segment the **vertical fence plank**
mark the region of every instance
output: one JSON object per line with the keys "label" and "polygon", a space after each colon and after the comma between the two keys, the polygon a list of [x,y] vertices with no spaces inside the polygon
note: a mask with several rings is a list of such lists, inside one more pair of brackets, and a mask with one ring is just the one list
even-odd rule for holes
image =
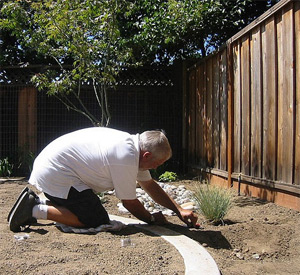
{"label": "vertical fence plank", "polygon": [[182,65],[182,107],[183,111],[182,120],[182,163],[184,168],[183,170],[184,172],[187,166],[188,156],[188,151],[187,151],[189,147],[188,144],[188,134],[187,136],[188,130],[187,124],[188,112],[188,104],[187,106],[188,100],[188,88],[187,90],[188,84],[188,76],[189,74],[187,68],[187,62],[183,60]]}
{"label": "vertical fence plank", "polygon": [[234,86],[233,90],[234,96],[233,94],[234,116],[234,122],[233,131],[234,137],[233,145],[234,149],[233,160],[233,171],[236,172],[240,172],[241,170],[241,102],[241,85],[240,64],[241,60],[240,62],[241,57],[240,52],[240,45],[238,42],[233,45],[233,70]]}
{"label": "vertical fence plank", "polygon": [[196,150],[198,155],[197,156],[197,164],[201,166],[201,167],[205,167],[206,163],[204,161],[204,153],[203,142],[204,138],[203,119],[203,69],[203,65],[201,64],[197,66],[196,75],[196,128]]}
{"label": "vertical fence plank", "polygon": [[207,126],[207,75],[206,62],[204,62],[202,66],[203,68],[203,85],[202,100],[203,104],[202,109],[202,115],[203,121],[202,119],[203,135],[203,164],[204,162],[206,167],[208,165],[207,152],[207,148],[208,136],[207,131],[208,133]]}
{"label": "vertical fence plank", "polygon": [[279,64],[278,73],[278,168],[278,179],[288,183],[292,183],[293,167],[293,148],[294,144],[293,131],[294,101],[293,72],[293,43],[290,42],[293,41],[293,11],[290,4],[288,7],[283,8],[282,14],[281,23],[277,24],[277,29],[281,29],[280,37],[278,34],[278,66]]}
{"label": "vertical fence plank", "polygon": [[188,117],[188,145],[189,143],[188,150],[188,156],[189,162],[195,163],[195,69],[194,69],[190,72],[189,77],[189,97],[188,102],[189,100]]}
{"label": "vertical fence plank", "polygon": [[242,76],[241,83],[242,101],[241,99],[242,117],[242,154],[241,161],[242,159],[241,168],[241,172],[246,175],[249,175],[250,169],[250,110],[250,58],[249,49],[250,45],[249,36],[247,35],[242,38],[241,51],[241,72]]}
{"label": "vertical fence plank", "polygon": [[211,58],[206,61],[206,90],[206,101],[207,111],[206,116],[207,138],[206,143],[207,163],[209,167],[213,167],[213,152],[212,147],[213,141],[212,137],[213,131],[212,126],[213,128],[213,119],[212,100],[213,102],[212,91],[213,86],[212,77],[212,60]]}
{"label": "vertical fence plank", "polygon": [[200,72],[200,67],[198,64],[195,69],[195,113],[195,128],[196,126],[195,132],[196,130],[195,150],[196,158],[195,163],[199,163],[201,158],[200,153],[200,146],[199,146],[201,139],[200,130],[201,132],[201,127],[199,127],[199,123],[200,105],[200,86],[201,88],[200,79],[200,75],[199,70]]}
{"label": "vertical fence plank", "polygon": [[251,48],[251,176],[261,177],[261,162],[262,164],[261,154],[262,146],[261,148],[262,134],[262,82],[261,77],[262,73],[261,62],[261,36],[260,25],[252,31]]}
{"label": "vertical fence plank", "polygon": [[275,19],[276,18],[272,17],[266,21],[266,22],[262,32],[262,52],[263,74],[263,156],[262,177],[268,179],[276,179],[277,148],[276,144],[277,104],[277,86],[276,82],[277,76],[277,66],[276,57],[277,55],[275,41],[276,36]]}
{"label": "vertical fence plank", "polygon": [[220,94],[219,69],[220,63],[219,65],[220,58],[218,53],[217,55],[213,56],[212,61],[212,77],[213,87],[212,91],[213,111],[213,148],[212,146],[213,154],[213,167],[219,169],[220,167]]}
{"label": "vertical fence plank", "polygon": [[232,184],[232,174],[234,170],[234,113],[234,60],[235,60],[233,52],[233,47],[232,43],[228,43],[226,51],[226,77],[227,103],[227,158],[227,171],[228,173],[227,188],[230,188]]}
{"label": "vertical fence plank", "polygon": [[282,116],[283,118],[282,109],[282,76],[283,72],[282,55],[282,43],[281,45],[282,39],[282,14],[278,13],[276,17],[276,30],[277,38],[276,42],[277,50],[277,61],[278,65],[277,82],[277,92],[278,92],[277,96],[278,100],[277,105],[277,134],[276,132],[277,138],[277,161],[276,174],[275,179],[277,179],[282,180],[283,176],[282,175],[282,170],[281,168],[283,164],[282,161],[282,149],[283,151],[282,144]]}
{"label": "vertical fence plank", "polygon": [[226,170],[227,168],[227,135],[228,127],[227,116],[228,116],[227,112],[228,108],[227,95],[227,69],[226,71],[227,65],[227,53],[226,48],[220,55],[220,169],[222,170]]}
{"label": "vertical fence plank", "polygon": [[294,6],[295,14],[295,18],[294,16],[295,24],[295,50],[296,58],[295,56],[296,73],[295,77],[296,93],[296,109],[295,128],[296,126],[295,132],[296,130],[295,137],[295,171],[294,182],[296,185],[300,185],[300,2],[295,2],[295,8]]}

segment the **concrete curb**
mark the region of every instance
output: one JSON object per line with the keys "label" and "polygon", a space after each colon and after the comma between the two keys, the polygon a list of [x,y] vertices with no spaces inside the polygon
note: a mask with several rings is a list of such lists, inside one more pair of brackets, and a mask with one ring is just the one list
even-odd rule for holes
{"label": "concrete curb", "polygon": [[200,244],[184,235],[180,235],[176,232],[166,228],[160,226],[148,225],[141,221],[134,219],[126,218],[114,215],[110,215],[110,219],[119,221],[125,224],[130,224],[142,229],[149,231],[161,237],[173,245],[174,245],[184,259],[185,267],[185,275],[221,275],[217,265],[214,260],[204,247],[203,248]]}

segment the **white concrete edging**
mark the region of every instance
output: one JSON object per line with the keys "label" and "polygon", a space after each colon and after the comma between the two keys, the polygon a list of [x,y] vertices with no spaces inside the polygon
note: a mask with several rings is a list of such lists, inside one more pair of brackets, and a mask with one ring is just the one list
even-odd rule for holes
{"label": "white concrete edging", "polygon": [[187,237],[169,229],[159,226],[151,225],[151,226],[141,221],[134,219],[122,217],[114,215],[109,215],[112,220],[117,220],[125,224],[131,224],[137,227],[151,232],[161,237],[173,245],[174,245],[184,259],[185,269],[185,275],[221,275],[218,267],[214,260],[204,247],[195,241]]}

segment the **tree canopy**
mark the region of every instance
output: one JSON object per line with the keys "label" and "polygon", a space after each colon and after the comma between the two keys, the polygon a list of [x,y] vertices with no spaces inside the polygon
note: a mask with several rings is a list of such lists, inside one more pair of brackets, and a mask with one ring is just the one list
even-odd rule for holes
{"label": "tree canopy", "polygon": [[0,20],[1,36],[0,40],[2,51],[0,55],[0,62],[4,65],[18,64],[22,62],[39,63],[53,63],[53,55],[62,57],[61,62],[71,64],[75,55],[77,59],[80,51],[81,58],[100,59],[108,52],[114,57],[110,63],[114,63],[114,58],[122,57],[122,64],[139,62],[148,63],[168,63],[176,59],[205,56],[212,50],[223,44],[229,38],[277,2],[278,0],[261,1],[245,0],[134,0],[45,0],[41,1],[27,0],[4,0],[0,5],[1,11]]}

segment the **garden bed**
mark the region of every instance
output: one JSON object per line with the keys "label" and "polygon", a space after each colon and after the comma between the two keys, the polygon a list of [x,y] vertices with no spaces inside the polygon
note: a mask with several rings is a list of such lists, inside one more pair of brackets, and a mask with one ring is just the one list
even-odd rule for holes
{"label": "garden bed", "polygon": [[[17,240],[13,235],[20,235],[9,231],[6,216],[19,193],[27,182],[11,182],[0,183],[0,226],[1,230],[0,267],[0,274],[29,274],[33,273],[46,274],[166,274],[184,274],[184,262],[177,250],[161,238],[140,229],[130,226],[119,232],[104,232],[94,235],[62,233],[49,220],[33,226],[28,230],[29,239]],[[167,217],[171,224],[166,227],[170,229],[186,235],[203,245],[215,260],[223,275],[232,274],[299,274],[300,270],[299,256],[300,252],[300,213],[274,204],[242,196],[236,196],[234,206],[226,217],[225,226],[214,226],[207,223],[200,216],[200,222],[203,228],[199,230],[186,228],[177,217]],[[106,195],[106,201],[104,205],[110,214],[120,215],[133,218],[128,214],[120,214],[116,205],[119,201],[113,196]],[[178,185],[184,184],[189,190],[194,190],[196,181],[181,181],[173,184]],[[121,240],[129,235],[133,246],[121,247]]]}

